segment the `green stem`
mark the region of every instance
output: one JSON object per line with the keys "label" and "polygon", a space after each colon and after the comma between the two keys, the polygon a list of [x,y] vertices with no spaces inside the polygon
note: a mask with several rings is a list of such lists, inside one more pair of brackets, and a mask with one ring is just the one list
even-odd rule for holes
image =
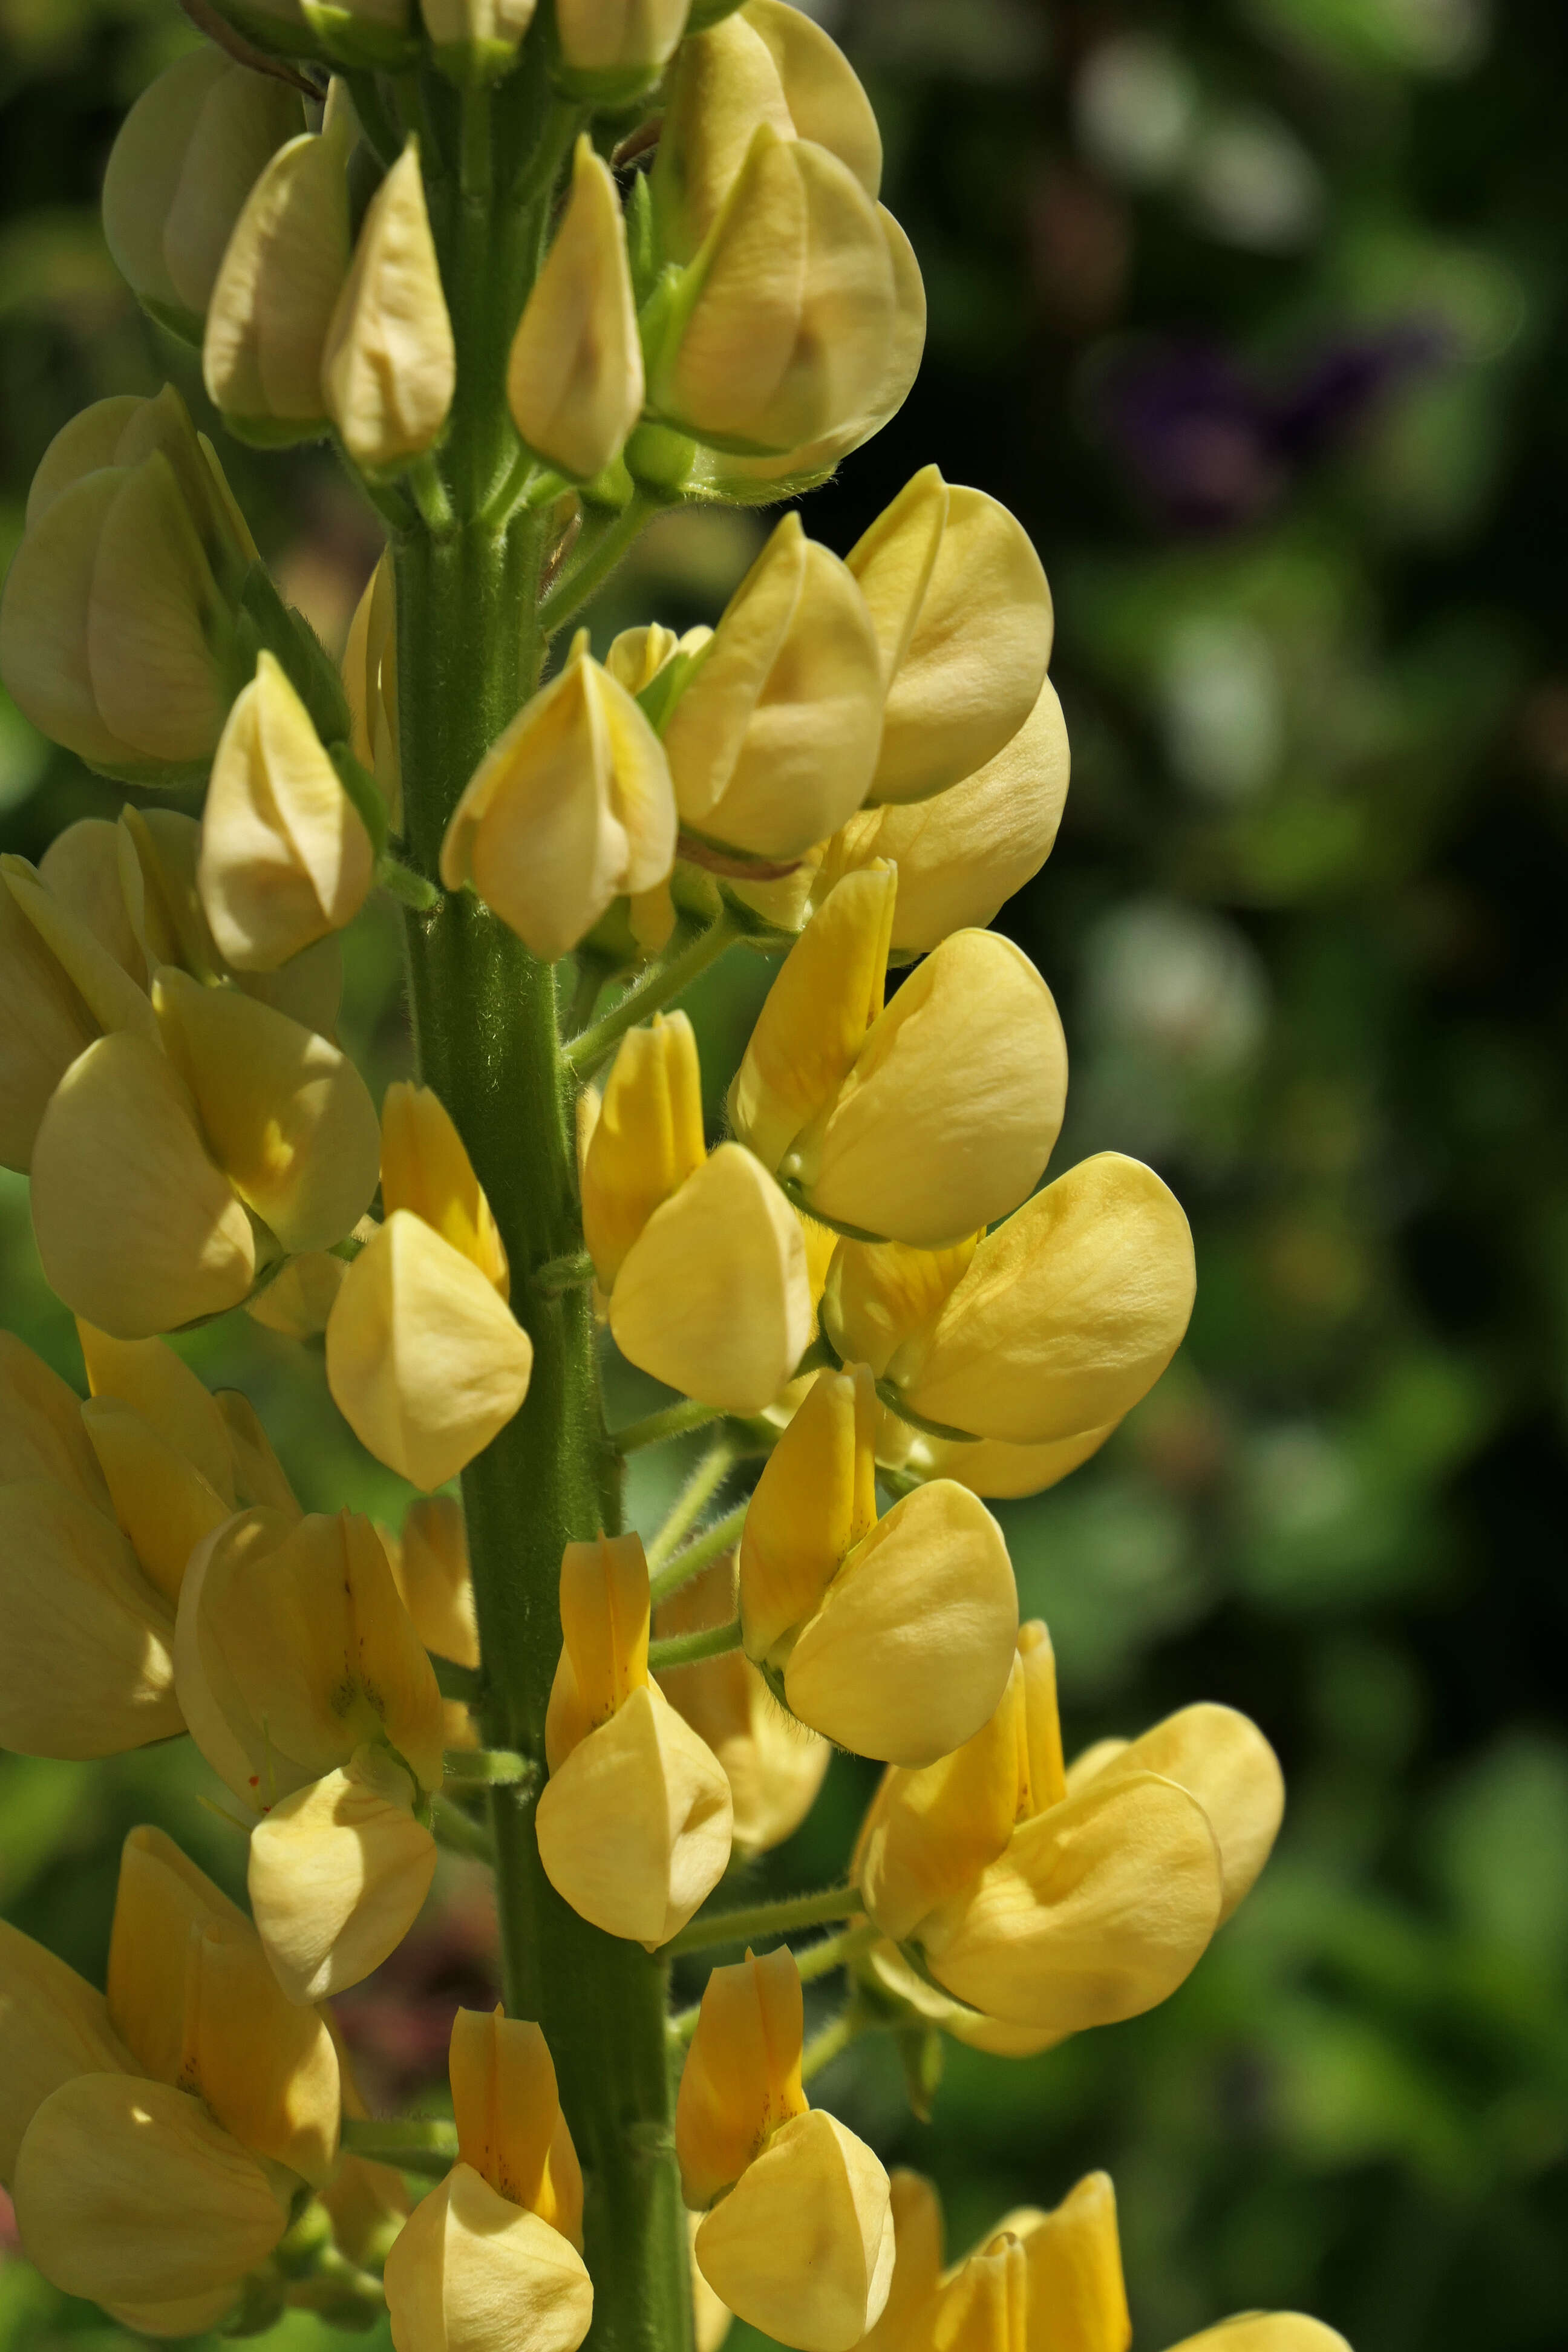
{"label": "green stem", "polygon": [[803,2085],[810,2081],[856,2040],[864,2027],[847,2009],[825,2026],[805,2044],[802,2056],[800,2073]]}
{"label": "green stem", "polygon": [[650,1580],[650,1599],[655,1606],[671,1597],[739,1541],[744,1524],[748,1504],[742,1503],[681,1550]]}
{"label": "green stem", "polygon": [[730,1653],[742,1646],[742,1630],[739,1619],[724,1624],[649,1642],[648,1667],[654,1673],[679,1668]]}
{"label": "green stem", "polygon": [[738,1456],[728,1435],[721,1435],[715,1440],[692,1473],[653,1540],[646,1547],[649,1571],[657,1571],[671,1558],[686,1534],[721,1486]]}
{"label": "green stem", "polygon": [[869,1922],[851,1925],[805,1948],[795,1954],[799,1976],[803,1984],[812,1982],[847,1965],[878,1942],[881,1931]]}
{"label": "green stem", "polygon": [[617,1454],[622,1456],[685,1435],[723,1418],[722,1409],[690,1401],[662,1409],[632,1423],[613,1433],[611,1441]]}
{"label": "green stem", "polygon": [[531,1759],[509,1749],[458,1748],[445,1751],[443,1786],[473,1789],[515,1786],[534,1778],[536,1769]]}
{"label": "green stem", "polygon": [[600,1021],[583,1032],[565,1050],[564,1060],[577,1076],[588,1078],[609,1055],[624,1034],[649,1013],[661,1007],[700,976],[740,935],[726,911],[677,953],[656,963]]}
{"label": "green stem", "polygon": [[534,1288],[543,1297],[559,1297],[568,1290],[591,1285],[595,1275],[592,1256],[584,1250],[547,1261],[535,1269],[532,1279]]}
{"label": "green stem", "polygon": [[494,1867],[497,1860],[496,1844],[489,1831],[458,1806],[438,1797],[432,1805],[431,1826],[437,1843],[449,1851]]}
{"label": "green stem", "polygon": [[344,2152],[410,2172],[441,2178],[458,2157],[456,2126],[439,2119],[384,2120],[343,2118],[341,2141]]}
{"label": "green stem", "polygon": [[577,550],[540,606],[540,623],[547,637],[553,635],[610,577],[655,511],[640,492],[635,492],[627,505],[592,531],[585,530]]}
{"label": "green stem", "polygon": [[378,883],[401,903],[418,912],[429,913],[438,901],[441,893],[437,887],[389,855],[384,855],[377,860],[375,877]]}
{"label": "green stem", "polygon": [[809,1895],[783,1898],[744,1908],[701,1914],[664,1948],[669,1956],[784,1937],[800,1928],[855,1917],[862,1911],[862,1897],[854,1884],[845,1884]]}

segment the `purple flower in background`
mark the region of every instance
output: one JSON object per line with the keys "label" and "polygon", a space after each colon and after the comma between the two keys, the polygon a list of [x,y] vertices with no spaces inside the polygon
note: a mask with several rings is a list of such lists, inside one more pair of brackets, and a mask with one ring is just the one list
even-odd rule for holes
{"label": "purple flower in background", "polygon": [[1412,321],[1326,338],[1288,370],[1268,373],[1214,343],[1193,339],[1148,341],[1117,346],[1092,362],[1088,399],[1096,425],[1163,521],[1180,531],[1222,531],[1253,520],[1277,504],[1303,468],[1349,441],[1390,394],[1449,354],[1452,340],[1438,323]]}

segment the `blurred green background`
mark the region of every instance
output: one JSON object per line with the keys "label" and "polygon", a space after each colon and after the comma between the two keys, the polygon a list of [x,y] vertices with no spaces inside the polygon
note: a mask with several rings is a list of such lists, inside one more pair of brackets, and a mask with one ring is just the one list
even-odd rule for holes
{"label": "blurred green background", "polygon": [[[951,2048],[931,2124],[911,2119],[891,2045],[868,2044],[824,2077],[823,2096],[885,2153],[941,2181],[955,2251],[1016,2201],[1052,2202],[1091,2164],[1116,2176],[1139,2347],[1149,2352],[1235,2308],[1297,2305],[1334,2322],[1362,2352],[1553,2352],[1568,2341],[1568,214],[1562,163],[1568,14],[1552,0],[1192,0],[1100,7],[1006,0],[851,0],[819,10],[872,87],[889,141],[889,200],[915,239],[931,301],[929,359],[908,408],[807,509],[810,529],[841,551],[920,463],[994,491],[1026,520],[1052,575],[1075,779],[1054,859],[1002,918],[1059,992],[1075,1062],[1061,1164],[1108,1145],[1150,1159],[1181,1192],[1198,1236],[1200,1307],[1176,1368],[1099,1458],[1052,1494],[1003,1509],[1026,1605],[1053,1626],[1071,1746],[1205,1696],[1251,1711],[1285,1760],[1291,1808],[1271,1870],[1181,1993],[1148,2018],[1018,2064]],[[140,320],[101,247],[94,200],[118,116],[188,35],[172,0],[0,0],[0,557],[48,436],[89,398],[193,373]],[[158,1818],[232,1885],[243,1860],[197,1759],[178,1748],[95,1769],[0,1758],[0,1907],[90,1972],[101,1966],[119,1839],[133,1820]],[[451,2006],[487,1987],[490,1930],[483,1888],[454,1863],[410,1946],[344,2007],[374,2097],[437,2102]],[[232,478],[289,593],[337,638],[376,550],[375,529],[320,454],[265,461],[226,445]],[[331,1410],[318,1356],[242,1322],[189,1343],[202,1371],[252,1393],[308,1505],[402,1508]],[[595,618],[711,618],[758,542],[755,519],[711,513],[661,523]],[[121,795],[46,746],[0,698],[0,835],[26,854]],[[395,919],[381,907],[353,934],[345,1029],[378,1086],[406,1065]],[[3,1180],[0,1236],[6,1321],[76,1378],[73,1334],[37,1278],[21,1181]],[[868,1778],[842,1758],[807,1827],[753,1876],[782,1890],[841,1869]],[[0,2254],[0,2348],[128,2339]],[[700,1005],[709,1080],[725,1077],[766,972],[732,957]],[[682,1465],[658,1460],[633,1498],[647,1519]]]}

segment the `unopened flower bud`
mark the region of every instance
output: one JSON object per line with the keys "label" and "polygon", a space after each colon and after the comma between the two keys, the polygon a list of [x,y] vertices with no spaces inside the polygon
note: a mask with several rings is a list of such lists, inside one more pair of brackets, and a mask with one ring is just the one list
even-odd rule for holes
{"label": "unopened flower bud", "polygon": [[780,1189],[750,1152],[723,1143],[649,1219],[619,1267],[610,1302],[610,1329],[624,1356],[654,1377],[723,1411],[753,1414],[771,1402],[788,1380],[813,1335],[814,1313],[805,1246],[800,1222]]}
{"label": "unopened flower bud", "polygon": [[248,70],[209,45],[177,59],[143,91],[124,120],[110,155],[103,184],[103,224],[110,254],[142,304],[162,324],[196,341],[229,236],[254,184],[279,147],[304,130],[300,95],[279,78]]}
{"label": "unopened flower bud", "polygon": [[786,959],[761,1013],[730,1097],[735,1130],[770,1169],[799,1186],[808,1210],[838,1224],[929,1248],[944,1246],[1016,1207],[1038,1181],[1059,1129],[1066,1094],[1066,1048],[1051,993],[1021,950],[989,931],[952,933],[910,974],[884,1011],[880,1005],[897,879],[890,868],[847,876],[827,897]]}
{"label": "unopened flower bud", "polygon": [[334,1401],[367,1449],[416,1485],[430,1492],[460,1471],[514,1415],[527,1392],[532,1364],[532,1345],[483,1269],[410,1209],[395,1209],[353,1263],[334,1301],[327,1328],[327,1374]]}
{"label": "unopened flower bud", "polygon": [[1120,2249],[1114,2190],[1109,2176],[1100,2171],[1084,2177],[1057,2208],[1047,2213],[1009,2216],[1001,2226],[1018,2238],[1026,2270],[1031,2340],[1037,2343],[1063,2331],[1080,2329],[1088,2344],[1127,2345],[1131,2336]]}
{"label": "unopened flower bud", "polygon": [[242,2146],[321,2186],[337,2157],[341,2105],[339,2063],[331,2037],[320,2014],[291,2003],[278,1985],[253,1925],[160,1830],[132,1829],[123,1847],[108,1965],[108,2006],[112,2022],[145,2075],[195,2094]]}
{"label": "unopened flower bud", "polygon": [[134,2071],[134,2061],[114,2032],[104,1996],[56,1956],[8,1923],[0,1920],[0,2185],[8,2189],[14,2180],[17,2150],[35,2113],[52,2092],[78,2075]]}
{"label": "unopened flower bud", "polygon": [[473,2168],[502,2198],[540,2216],[581,2252],[583,2181],[574,2142],[561,2108],[554,2067],[542,2033],[537,2023],[509,2019],[500,2008],[489,2013],[459,2009],[452,2023],[449,2071],[460,2161]]}
{"label": "unopened flower bud", "polygon": [[634,698],[590,656],[583,631],[563,672],[521,709],[476,771],[449,824],[441,853],[441,880],[454,891],[466,883],[544,961],[554,961],[575,947],[619,894],[643,892],[665,878],[674,860],[678,820],[668,763],[658,737]]}
{"label": "unopened flower bud", "polygon": [[748,1508],[740,1557],[740,1601],[747,1654],[774,1675],[793,1713],[832,1740],[862,1755],[903,1764],[929,1763],[961,1745],[991,1716],[1007,1683],[1017,1627],[1017,1601],[1002,1531],[975,1496],[948,1480],[933,1481],[903,1498],[879,1522],[875,1507],[874,1446],[878,1412],[869,1373],[863,1365],[849,1373],[822,1372],[773,1450]]}
{"label": "unopened flower bud", "polygon": [[321,364],[321,383],[327,408],[352,461],[374,474],[398,468],[432,447],[444,428],[457,383],[455,347],[426,204],[417,143],[411,140],[383,182],[364,218],[350,273],[333,309]]}
{"label": "unopened flower bud", "polygon": [[642,409],[644,377],[623,215],[613,175],[584,134],[577,142],[570,191],[552,244],[528,298],[512,343],[507,373],[508,404],[519,434],[532,450],[564,475],[584,480],[601,472],[617,456]]}
{"label": "unopened flower bud", "polygon": [[334,310],[349,274],[352,257],[347,168],[354,135],[353,118],[342,82],[332,82],[321,132],[294,136],[271,157],[251,188],[225,251],[211,291],[202,347],[205,389],[233,430],[248,439],[277,442],[325,432],[328,414],[321,370]]}
{"label": "unopened flower bud", "polygon": [[807,538],[794,512],[780,522],[702,650],[664,729],[664,745],[682,820],[699,833],[763,857],[793,857],[836,831],[858,809],[875,767],[881,724],[881,674],[875,633],[858,590],[839,559]]}
{"label": "unopened flower bud", "polygon": [[236,969],[270,969],[352,920],[367,897],[374,876],[374,849],[363,821],[350,801],[300,698],[275,657],[263,649],[255,678],[238,696],[228,715],[216,754],[204,814],[198,879],[205,910],[220,950]]}
{"label": "unopened flower bud", "polygon": [[476,1610],[462,1506],[454,1496],[430,1495],[416,1498],[409,1507],[396,1545],[384,1537],[394,1577],[419,1637],[426,1649],[471,1670],[479,1666],[480,1655]]}
{"label": "unopened flower bud", "polygon": [[199,2098],[165,2084],[119,2074],[83,2074],[50,2094],[33,2116],[17,2156],[14,2189],[18,2231],[28,2257],[53,2284],[68,2294],[109,2304],[156,2304],[203,2295],[238,2281],[271,2252],[286,2228],[289,2209],[262,2166],[209,2116]]}
{"label": "unopened flower bud", "polygon": [[366,1747],[348,1762],[284,1798],[252,1832],[247,1885],[258,1932],[277,1979],[291,2001],[317,2002],[363,1980],[395,1949],[415,1922],[429,1891],[437,1859],[436,1841],[410,1808],[416,1793],[412,1777],[381,1748]]}
{"label": "unopened flower bud", "polygon": [[700,1074],[695,1036],[686,1014],[677,1012],[629,1031],[620,1043],[583,1161],[581,1179],[584,1234],[601,1287],[611,1292],[622,1265],[652,1215],[705,1161]]}
{"label": "unopened flower bud", "polygon": [[266,13],[298,13],[333,58],[351,67],[394,67],[411,63],[413,0],[262,0]]}
{"label": "unopened flower bud", "polygon": [[627,103],[650,85],[673,54],[684,30],[690,0],[554,0],[552,21],[556,79],[572,94],[609,105]]}
{"label": "unopened flower bud", "polygon": [[947,486],[935,466],[917,474],[847,559],[871,611],[881,644],[887,698],[881,750],[870,796],[879,801],[917,801],[972,775],[1013,739],[1035,708],[1045,679],[1052,642],[1052,604],[1039,559],[1023,529],[1007,510],[981,491]]}
{"label": "unopened flower bud", "polygon": [[391,557],[384,551],[354,612],[342,658],[342,676],[352,719],[351,750],[361,764],[374,776],[387,809],[389,828],[395,835],[402,832],[403,821],[396,676],[395,592]]}
{"label": "unopened flower bud", "polygon": [[484,79],[508,68],[534,16],[537,0],[419,0],[420,13],[440,64],[458,79]]}
{"label": "unopened flower bud", "polygon": [[541,1862],[550,1881],[580,1915],[605,1932],[659,1947],[686,1924],[723,1874],[731,1851],[731,1807],[728,1783],[714,1757],[647,1678],[648,1577],[640,1540],[634,1535],[567,1546],[562,1561],[561,1604],[563,1643],[547,1717],[546,1749],[552,1775],[537,1806],[536,1825]]}
{"label": "unopened flower bud", "polygon": [[521,2345],[531,2352],[576,2352],[591,2324],[595,2294],[586,2268],[570,2240],[538,2215],[509,2201],[468,2163],[459,2161],[415,2210],[386,2257],[385,2285],[395,2352],[507,2352]]}
{"label": "unopened flower bud", "polygon": [[[831,1755],[828,1743],[777,1706],[759,1670],[740,1652],[732,1652],[660,1674],[658,1680],[667,1697],[715,1755],[730,1784],[733,1814],[732,1847],[742,1857],[757,1856],[779,1844],[800,1826],[821,1788]],[[656,1622],[660,1638],[733,1622],[738,1609],[734,1563],[726,1557],[659,1607]]]}
{"label": "unopened flower bud", "polygon": [[492,1212],[451,1117],[432,1089],[399,1080],[386,1089],[382,1116],[382,1192],[384,1213],[411,1210],[484,1274],[504,1300],[510,1294],[508,1259]]}
{"label": "unopened flower bud", "polygon": [[692,2210],[706,2210],[736,2181],[773,2133],[810,2106],[800,2080],[805,2014],[795,1956],[782,1946],[758,1959],[749,1952],[743,1962],[711,1969],[682,2073],[677,2108],[676,2145],[684,2200]]}

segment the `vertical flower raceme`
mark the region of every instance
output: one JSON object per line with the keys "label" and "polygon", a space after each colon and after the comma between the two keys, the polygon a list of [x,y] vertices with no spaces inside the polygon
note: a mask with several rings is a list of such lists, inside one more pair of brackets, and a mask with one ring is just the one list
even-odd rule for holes
{"label": "vertical flower raceme", "polygon": [[581,2256],[582,2178],[571,2136],[561,2113],[554,2068],[538,2025],[458,2009],[452,2029],[449,2067],[460,2158],[443,2180],[416,2208],[386,2258],[385,2284],[395,2352],[575,2352],[591,2322],[595,2293]]}
{"label": "vertical flower raceme", "polygon": [[600,473],[618,455],[642,408],[644,379],[623,216],[613,176],[584,135],[576,145],[570,194],[548,257],[531,292],[512,342],[508,369],[508,403],[520,436],[541,457],[567,476],[584,479]]}
{"label": "vertical flower raceme", "polygon": [[432,1091],[400,1083],[388,1089],[383,1118],[382,1192],[384,1219],[354,1259],[333,1301],[326,1329],[327,1373],[334,1401],[368,1449],[417,1486],[432,1490],[458,1473],[516,1412],[527,1391],[533,1360],[531,1343],[507,1305],[510,1279],[506,1253],[484,1192],[449,1116]]}
{"label": "vertical flower raceme", "polygon": [[649,1586],[640,1538],[631,1535],[566,1546],[561,1570],[562,1645],[544,1734],[551,1778],[538,1802],[536,1825],[541,1863],[557,1891],[595,1927],[657,1949],[685,1925],[721,1876],[730,1857],[732,1811],[729,1783],[712,1753],[671,1706],[648,1674]]}
{"label": "vertical flower raceme", "polygon": [[321,358],[321,382],[326,408],[353,464],[371,473],[395,472],[433,447],[446,424],[456,385],[456,352],[426,208],[417,143],[412,139],[380,186],[362,226],[350,272],[335,302]]}
{"label": "vertical flower raceme", "polygon": [[275,1512],[255,1508],[230,1520],[195,1555],[182,1589],[176,1631],[177,1685],[186,1722],[205,1756],[238,1798],[264,1816],[251,1838],[248,1886],[258,1931],[279,1980],[292,2000],[310,2002],[364,1976],[401,1940],[424,1900],[435,1865],[435,1843],[420,1815],[442,1777],[443,1718],[439,1691],[372,1524],[350,1513],[289,1523]]}
{"label": "vertical flower raceme", "polygon": [[704,2214],[694,2239],[695,2261],[712,2290],[731,2310],[797,2352],[850,2352],[876,2321],[887,2300],[894,2266],[894,2236],[887,2174],[868,2147],[824,2111],[810,2108],[801,2084],[803,2011],[799,1976],[792,1953],[784,1949],[711,1971],[683,2072],[677,2107],[676,2145],[686,2203]]}
{"label": "vertical flower raceme", "polygon": [[797,1717],[856,1753],[906,1765],[932,1764],[968,1739],[994,1711],[1008,1681],[1017,1629],[1017,1603],[1011,1566],[1000,1528],[974,1495],[949,1481],[933,1481],[902,1498],[879,1521],[875,1496],[876,1398],[868,1371],[861,1365],[846,1372],[821,1372],[773,1449],[748,1507],[740,1551],[739,1600],[746,1654],[767,1673]]}

